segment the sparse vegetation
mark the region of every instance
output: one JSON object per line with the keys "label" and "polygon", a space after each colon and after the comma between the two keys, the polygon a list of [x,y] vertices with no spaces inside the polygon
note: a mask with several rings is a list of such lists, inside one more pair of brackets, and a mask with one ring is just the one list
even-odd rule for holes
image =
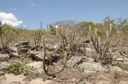
{"label": "sparse vegetation", "polygon": [[[124,70],[128,71],[128,65],[126,64],[128,60],[128,43],[127,45],[128,37],[127,39],[128,31],[127,33],[128,22],[123,20],[118,23],[114,20],[109,19],[111,18],[106,18],[103,23],[83,22],[78,23],[58,22],[54,24],[50,25],[50,29],[43,29],[41,25],[41,29],[34,30],[20,29],[14,28],[7,26],[6,25],[4,29],[2,23],[1,26],[0,34],[1,40],[1,45],[4,46],[4,44],[8,45],[8,49],[10,52],[8,53],[3,53],[7,54],[5,57],[1,57],[2,59],[6,58],[8,62],[9,63],[17,61],[17,60],[22,62],[21,63],[17,63],[1,69],[1,71],[5,72],[6,73],[12,73],[17,75],[22,74],[33,77],[38,75],[38,70],[40,66],[37,65],[42,65],[41,68],[41,72],[40,75],[45,72],[45,75],[55,77],[59,77],[61,73],[62,74],[64,74],[62,76],[69,73],[78,74],[71,71],[74,70],[74,69],[83,74],[86,72],[84,64],[87,65],[86,69],[90,69],[86,73],[92,72],[96,72],[101,73],[99,69],[105,73],[105,74],[109,74],[103,71],[111,71],[111,67],[115,67],[115,66]],[[32,63],[36,63],[31,66],[37,67],[38,69],[27,67],[24,63],[23,65],[23,59],[25,64]],[[79,57],[76,59],[71,59],[74,57]],[[87,77],[87,81],[92,78]],[[65,70],[70,70],[68,71],[65,74]],[[71,66],[75,66],[73,67],[69,67],[70,65],[71,62]],[[59,25],[57,28],[54,26]],[[36,49],[39,47],[41,49]],[[117,79],[113,79],[111,80],[115,80]],[[3,55],[2,52],[1,55]],[[39,63],[41,62],[42,64]]]}
{"label": "sparse vegetation", "polygon": [[36,70],[33,68],[31,68],[24,65],[26,64],[15,63],[17,64],[13,64],[4,68],[3,67],[0,71],[2,71],[6,73],[12,73],[16,75],[25,74],[23,75],[28,76],[35,77],[37,74]]}
{"label": "sparse vegetation", "polygon": [[118,63],[117,66],[119,66],[121,69],[126,70],[128,71],[128,64],[126,63]]}

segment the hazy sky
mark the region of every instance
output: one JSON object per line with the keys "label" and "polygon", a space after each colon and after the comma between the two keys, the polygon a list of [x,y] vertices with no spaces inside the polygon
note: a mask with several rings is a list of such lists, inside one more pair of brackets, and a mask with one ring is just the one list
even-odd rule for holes
{"label": "hazy sky", "polygon": [[128,0],[0,0],[0,20],[2,20],[4,22],[8,22],[9,24],[13,24],[13,26],[23,25],[23,27],[27,28],[31,29],[30,28],[34,29],[35,28],[39,28],[40,24],[40,21],[42,21],[43,25],[43,27],[46,27],[47,24],[54,22],[67,20],[80,21],[87,21],[98,22],[102,22],[104,18],[108,16],[114,19],[122,17],[124,18],[128,18]]}

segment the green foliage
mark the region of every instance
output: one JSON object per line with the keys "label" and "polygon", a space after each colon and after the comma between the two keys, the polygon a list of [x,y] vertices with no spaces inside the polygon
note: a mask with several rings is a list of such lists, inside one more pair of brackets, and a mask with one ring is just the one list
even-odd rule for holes
{"label": "green foliage", "polygon": [[3,40],[3,33],[4,33],[3,29],[6,25],[7,24],[2,24],[1,20],[0,23],[0,37],[1,43],[3,50],[5,48]]}
{"label": "green foliage", "polygon": [[83,68],[82,64],[77,64],[73,67],[75,68],[82,72],[84,71],[84,66]]}
{"label": "green foliage", "polygon": [[50,33],[51,35],[55,35],[56,33],[56,29],[53,25],[49,25]]}
{"label": "green foliage", "polygon": [[9,26],[7,26],[2,30],[4,31],[3,36],[4,40],[3,38],[5,44],[9,45],[9,43],[13,42],[11,41],[16,41],[14,40],[18,37],[18,33],[17,29]]}
{"label": "green foliage", "polygon": [[2,71],[6,73],[12,73],[16,75],[23,74],[26,76],[33,76],[33,77],[37,75],[37,74],[34,68],[30,68],[26,66],[24,65],[26,64],[22,64],[19,63],[15,64],[14,64],[1,69],[0,71]]}
{"label": "green foliage", "polygon": [[121,69],[126,70],[128,71],[128,64],[122,63],[118,63],[117,66],[119,66]]}

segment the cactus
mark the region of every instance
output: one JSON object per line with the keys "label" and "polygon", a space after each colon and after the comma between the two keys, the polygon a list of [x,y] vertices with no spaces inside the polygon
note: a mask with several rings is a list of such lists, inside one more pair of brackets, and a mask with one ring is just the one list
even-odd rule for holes
{"label": "cactus", "polygon": [[4,48],[3,36],[3,28],[5,27],[6,23],[4,24],[2,24],[1,20],[0,22],[0,37],[3,50]]}
{"label": "cactus", "polygon": [[[44,56],[43,56],[43,69],[46,75],[51,76],[51,77],[55,77],[55,74],[61,73],[60,72],[62,72],[66,66],[66,62],[67,62],[67,52],[65,50],[64,42],[66,42],[64,41],[65,39],[63,38],[63,35],[61,34],[61,37],[62,37],[63,47],[62,49],[64,50],[62,51],[63,59],[64,59],[63,66],[62,69],[59,71],[54,73],[50,73],[48,72],[48,69],[46,69],[46,66],[49,66],[45,63],[45,59],[46,59],[47,53],[46,53],[45,40],[43,35],[43,49],[44,49]],[[51,62],[51,61],[50,62]],[[50,64],[51,64],[51,63]]]}

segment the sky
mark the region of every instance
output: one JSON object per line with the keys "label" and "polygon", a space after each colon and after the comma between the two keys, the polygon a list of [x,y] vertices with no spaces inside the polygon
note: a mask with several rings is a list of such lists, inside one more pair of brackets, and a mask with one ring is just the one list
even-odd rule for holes
{"label": "sky", "polygon": [[113,19],[116,19],[121,17],[124,18],[128,18],[128,0],[0,0],[0,19],[2,22],[3,23],[8,23],[8,24],[16,27],[20,27],[30,29],[36,29],[40,27],[40,22],[42,21],[43,28],[46,28],[47,24],[56,23],[54,22],[63,21],[69,20],[78,22],[85,21],[91,21],[97,23],[102,22],[105,17],[109,17]]}

